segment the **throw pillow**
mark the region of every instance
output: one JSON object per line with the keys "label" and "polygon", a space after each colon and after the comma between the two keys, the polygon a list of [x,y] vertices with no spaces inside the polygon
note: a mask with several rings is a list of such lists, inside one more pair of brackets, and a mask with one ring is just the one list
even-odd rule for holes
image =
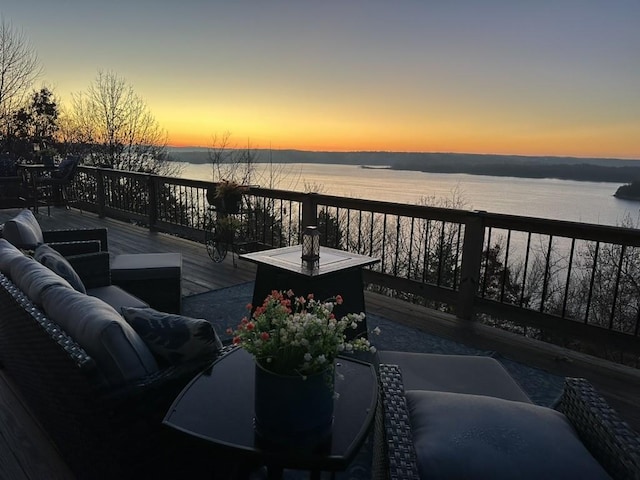
{"label": "throw pillow", "polygon": [[86,293],[86,289],[80,277],[67,260],[58,252],[46,244],[42,244],[36,248],[34,255],[35,259],[54,272],[69,282],[70,285],[76,290],[82,293]]}
{"label": "throw pillow", "polygon": [[48,317],[55,322],[77,342],[94,360],[107,381],[114,386],[133,381],[158,371],[157,362],[143,341],[115,309],[98,299],[78,292],[72,289],[64,289],[60,287],[52,287],[43,292],[43,308]]}
{"label": "throw pillow", "polygon": [[201,319],[196,319],[179,315],[160,312],[151,308],[122,307],[121,311],[125,319],[142,338],[153,353],[159,357],[174,365],[187,361],[202,358],[214,358],[222,346],[221,342],[213,327],[208,321]]}
{"label": "throw pillow", "polygon": [[10,278],[28,297],[31,301],[37,305],[42,305],[43,299],[42,295],[48,289],[54,286],[60,286],[70,290],[72,289],[71,285],[64,279],[52,271],[29,256],[23,255],[13,259],[9,266]]}
{"label": "throw pillow", "polygon": [[13,259],[19,257],[23,257],[24,253],[17,248],[12,244],[5,239],[0,237],[0,271],[6,275],[9,275],[10,264]]}
{"label": "throw pillow", "polygon": [[24,209],[12,219],[5,222],[3,232],[3,237],[18,248],[35,249],[37,245],[43,243],[43,233],[33,213],[29,209]]}
{"label": "throw pillow", "polygon": [[610,478],[604,470],[583,445],[570,423],[563,414],[551,409],[531,404],[485,396],[431,391],[406,391],[406,397],[418,466],[421,478],[440,479],[462,478],[485,479],[529,479],[558,478],[602,479]]}

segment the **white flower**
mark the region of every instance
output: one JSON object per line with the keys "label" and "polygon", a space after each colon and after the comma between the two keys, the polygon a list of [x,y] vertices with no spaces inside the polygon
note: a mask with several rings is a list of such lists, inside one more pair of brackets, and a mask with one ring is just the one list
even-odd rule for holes
{"label": "white flower", "polygon": [[379,327],[377,326],[373,329],[373,333],[376,335],[380,335],[381,331]]}
{"label": "white flower", "polygon": [[369,351],[372,353],[376,353],[377,350],[375,346],[370,346]]}
{"label": "white flower", "polygon": [[354,322],[352,322],[350,326],[351,326],[352,329],[357,329],[357,324],[354,320]]}
{"label": "white flower", "polygon": [[322,354],[317,357],[317,362],[321,364],[322,364],[326,362],[326,358],[324,354]]}
{"label": "white flower", "polygon": [[304,354],[304,357],[303,357],[306,362],[310,362],[312,359],[312,355],[308,352]]}

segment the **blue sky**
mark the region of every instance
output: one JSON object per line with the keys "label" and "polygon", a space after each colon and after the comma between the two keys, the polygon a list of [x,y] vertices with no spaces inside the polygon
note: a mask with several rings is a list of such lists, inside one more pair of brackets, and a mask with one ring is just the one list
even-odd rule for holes
{"label": "blue sky", "polygon": [[0,14],[31,39],[44,67],[43,81],[54,89],[62,102],[70,104],[71,93],[85,90],[100,69],[113,71],[126,78],[146,101],[174,144],[209,146],[212,136],[227,131],[244,144],[248,138],[255,147],[345,150],[441,151],[640,158],[640,1],[567,0],[524,2],[498,0],[476,1],[271,1],[147,1],[3,0]]}

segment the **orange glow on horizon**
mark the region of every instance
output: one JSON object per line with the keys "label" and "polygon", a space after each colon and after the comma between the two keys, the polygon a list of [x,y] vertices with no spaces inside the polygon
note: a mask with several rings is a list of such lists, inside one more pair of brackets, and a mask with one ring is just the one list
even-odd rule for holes
{"label": "orange glow on horizon", "polygon": [[[292,150],[309,151],[334,152],[366,151],[459,153],[505,155],[540,156],[631,159],[640,159],[636,146],[620,141],[607,142],[582,138],[575,141],[574,146],[567,146],[566,142],[551,138],[523,141],[519,139],[504,140],[500,143],[489,140],[470,140],[466,141],[453,139],[446,141],[408,141],[390,139],[349,141],[310,139],[282,139],[277,142],[258,136],[237,137],[232,134],[231,141],[231,148],[243,148],[247,146],[254,149]],[[192,134],[170,136],[168,144],[174,147],[186,147],[209,148],[213,146],[213,135]]]}

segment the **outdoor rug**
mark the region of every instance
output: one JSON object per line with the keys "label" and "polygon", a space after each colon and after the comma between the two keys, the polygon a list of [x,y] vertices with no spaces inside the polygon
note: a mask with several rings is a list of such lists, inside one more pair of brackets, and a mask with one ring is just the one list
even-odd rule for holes
{"label": "outdoor rug", "polygon": [[[423,353],[476,355],[485,355],[498,359],[525,391],[534,403],[544,406],[553,407],[561,395],[564,379],[539,369],[506,359],[496,352],[480,350],[412,328],[400,325],[380,316],[367,313],[367,327],[371,330],[377,326],[381,329],[381,334],[370,339],[378,350],[394,350]],[[253,291],[253,281],[236,286],[220,289],[183,298],[182,314],[189,316],[206,319],[212,323],[223,342],[228,343],[232,337],[226,333],[228,328],[234,329],[243,317],[248,314],[247,305],[251,302]],[[338,480],[371,478],[372,438],[369,437],[347,471],[336,474]],[[306,478],[305,473],[296,471],[285,471],[285,479]]]}

